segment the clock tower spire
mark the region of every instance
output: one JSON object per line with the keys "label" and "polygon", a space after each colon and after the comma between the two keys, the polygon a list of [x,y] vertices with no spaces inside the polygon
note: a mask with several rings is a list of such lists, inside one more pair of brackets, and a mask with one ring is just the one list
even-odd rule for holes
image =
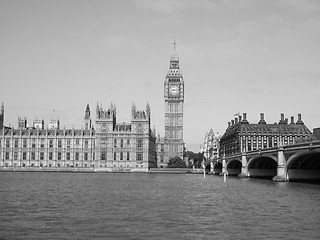
{"label": "clock tower spire", "polygon": [[184,92],[184,83],[182,74],[180,70],[180,65],[179,58],[176,52],[176,41],[174,41],[173,53],[170,58],[169,71],[168,69],[164,84],[164,89],[165,111],[165,134],[164,139],[165,151],[164,162],[167,163],[171,158],[175,157],[179,157],[183,159],[184,146],[183,137],[183,114]]}

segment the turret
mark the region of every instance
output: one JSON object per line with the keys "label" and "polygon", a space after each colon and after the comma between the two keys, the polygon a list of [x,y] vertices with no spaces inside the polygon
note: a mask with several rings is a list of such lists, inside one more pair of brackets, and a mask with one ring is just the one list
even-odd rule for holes
{"label": "turret", "polygon": [[51,119],[49,120],[48,129],[60,129],[60,121],[57,117],[57,119]]}
{"label": "turret", "polygon": [[90,117],[90,109],[89,104],[87,104],[85,112],[85,119],[89,119]]}
{"label": "turret", "polygon": [[146,108],[146,112],[147,118],[150,122],[151,116],[151,112],[149,103],[147,103]]}
{"label": "turret", "polygon": [[35,118],[33,121],[33,128],[40,129],[44,129],[44,120],[42,119]]}
{"label": "turret", "polygon": [[0,115],[0,129],[2,129],[4,125],[4,105],[2,102],[1,106]]}
{"label": "turret", "polygon": [[90,109],[89,104],[87,104],[85,112],[84,121],[84,129],[87,130],[91,129],[92,125],[92,122],[90,116]]}
{"label": "turret", "polygon": [[133,120],[135,115],[136,109],[136,107],[134,102],[133,101],[131,111],[131,116]]}
{"label": "turret", "polygon": [[18,117],[18,128],[21,129],[26,129],[27,127],[27,118],[26,117],[22,118],[23,117]]}

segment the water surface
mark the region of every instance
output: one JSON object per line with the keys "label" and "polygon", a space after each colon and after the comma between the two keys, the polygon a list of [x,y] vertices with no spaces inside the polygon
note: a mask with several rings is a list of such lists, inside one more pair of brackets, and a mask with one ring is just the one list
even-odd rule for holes
{"label": "water surface", "polygon": [[202,174],[162,174],[78,173],[44,173],[38,172],[11,173],[1,172],[0,177],[0,239],[185,239],[320,239],[320,185],[316,185],[300,183],[276,183],[270,180],[228,178],[225,184],[222,177],[216,176],[208,176],[204,179]]}

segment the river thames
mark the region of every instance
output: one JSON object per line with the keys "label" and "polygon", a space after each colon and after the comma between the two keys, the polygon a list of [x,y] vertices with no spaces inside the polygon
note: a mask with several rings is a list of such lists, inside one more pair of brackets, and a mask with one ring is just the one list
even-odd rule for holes
{"label": "river thames", "polygon": [[79,173],[1,172],[0,177],[1,184],[0,189],[0,239],[320,239],[319,223],[320,219],[320,185],[301,183],[277,183],[270,180],[230,178],[224,183],[222,177],[209,175],[205,178],[200,174],[148,174],[112,173],[102,174]]}

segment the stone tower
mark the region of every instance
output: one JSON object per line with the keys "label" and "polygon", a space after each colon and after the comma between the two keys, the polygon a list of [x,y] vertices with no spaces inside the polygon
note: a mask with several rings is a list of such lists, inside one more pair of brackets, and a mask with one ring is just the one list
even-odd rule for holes
{"label": "stone tower", "polygon": [[184,92],[184,83],[182,74],[180,70],[179,62],[179,58],[176,53],[176,44],[174,41],[174,50],[172,56],[171,54],[169,69],[166,76],[164,83],[165,114],[165,127],[164,146],[165,150],[164,161],[167,162],[172,158],[177,156],[183,159],[184,146],[183,137],[183,114]]}
{"label": "stone tower", "polygon": [[95,133],[95,147],[96,145],[95,154],[95,165],[98,166],[101,164],[106,164],[107,159],[113,159],[113,134],[116,124],[116,107],[112,102],[108,110],[104,110],[102,106],[97,103],[96,110]]}
{"label": "stone tower", "polygon": [[92,127],[92,123],[90,115],[90,109],[89,104],[87,104],[85,112],[84,121],[84,129],[86,130],[90,130]]}

